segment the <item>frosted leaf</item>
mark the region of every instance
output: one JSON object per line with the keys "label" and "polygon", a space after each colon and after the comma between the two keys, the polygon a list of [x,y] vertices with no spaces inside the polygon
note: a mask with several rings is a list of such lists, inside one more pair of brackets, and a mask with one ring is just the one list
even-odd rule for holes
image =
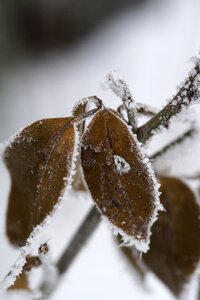
{"label": "frosted leaf", "polygon": [[114,161],[116,168],[120,175],[121,174],[127,173],[129,172],[131,168],[129,163],[127,163],[127,161],[123,158],[120,156],[116,155],[112,156],[114,157]]}
{"label": "frosted leaf", "polygon": [[[83,170],[86,182],[94,200],[101,214],[107,219],[114,229],[114,231],[120,233],[126,244],[133,245],[140,251],[146,252],[149,247],[151,228],[157,217],[158,211],[162,209],[159,199],[159,185],[156,180],[155,175],[150,163],[145,154],[142,144],[137,141],[137,137],[132,132],[130,127],[111,109],[101,109],[95,116],[84,134],[82,141],[81,157]],[[121,161],[125,167],[125,173],[116,172],[116,163],[118,168],[121,172]]]}
{"label": "frosted leaf", "polygon": [[36,122],[25,129],[13,139],[12,143],[6,148],[4,155],[5,161],[11,176],[12,181],[8,207],[7,220],[7,234],[11,242],[16,245],[23,246],[27,238],[35,226],[41,223],[44,219],[52,210],[54,206],[58,201],[66,186],[71,186],[72,180],[75,170],[75,162],[77,154],[77,145],[78,141],[77,130],[71,124],[72,118],[61,118],[59,119],[48,119]]}
{"label": "frosted leaf", "polygon": [[[14,284],[17,277],[21,273],[24,266],[26,262],[26,257],[30,255],[36,248],[38,249],[40,244],[37,240],[44,228],[50,224],[52,217],[60,208],[62,200],[62,196],[64,192],[70,189],[75,171],[76,163],[77,151],[79,140],[79,135],[75,125],[72,130],[74,130],[74,134],[73,143],[70,145],[73,146],[71,154],[70,164],[67,166],[69,167],[65,179],[61,178],[62,180],[62,190],[60,190],[59,195],[55,202],[52,206],[50,210],[49,207],[45,207],[46,210],[44,219],[39,222],[39,225],[32,223],[30,228],[34,227],[31,231],[29,236],[27,236],[28,232],[27,230],[21,234],[20,232],[20,239],[14,235],[12,239],[17,244],[19,240],[21,244],[26,244],[19,249],[20,253],[18,258],[14,264],[10,269],[10,271],[8,274],[0,284],[0,296],[5,292],[7,288]],[[18,142],[15,137],[12,142],[11,146],[12,148],[13,142]],[[28,222],[32,222],[32,218],[28,218]],[[19,208],[16,212],[20,213]],[[24,226],[27,226],[26,222]],[[45,135],[46,139],[48,136]],[[66,164],[64,167],[67,168]],[[56,186],[51,186],[54,188]],[[66,120],[64,123],[66,124]],[[58,159],[56,162],[58,163]],[[59,170],[61,171],[61,167]],[[18,176],[19,179],[19,173]]]}

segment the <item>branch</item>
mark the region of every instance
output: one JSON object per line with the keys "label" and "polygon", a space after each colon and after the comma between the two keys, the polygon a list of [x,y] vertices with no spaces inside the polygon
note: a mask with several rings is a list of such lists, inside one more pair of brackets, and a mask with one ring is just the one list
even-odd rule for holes
{"label": "branch", "polygon": [[47,282],[45,282],[41,285],[40,289],[42,293],[42,298],[41,296],[40,300],[45,299],[47,299],[54,291],[58,286],[59,283],[62,276],[69,268],[79,253],[99,224],[101,219],[96,207],[94,206],[90,211],[81,225],[70,242],[68,247],[67,247],[62,255],[56,264],[58,275],[56,284],[50,286]]}
{"label": "branch", "polygon": [[89,213],[85,219],[75,235],[71,241],[68,247],[60,258],[56,265],[56,266],[58,270],[59,274],[63,274],[69,267],[72,262],[83,246],[96,228],[99,225],[100,221],[100,215],[98,211],[97,210],[96,206],[94,206]]}
{"label": "branch", "polygon": [[154,154],[150,157],[151,160],[155,160],[163,155],[175,147],[175,146],[180,145],[188,138],[190,138],[197,132],[195,128],[192,127],[181,136],[172,142],[167,145],[163,148]]}
{"label": "branch", "polygon": [[139,128],[138,127],[137,134],[138,138],[143,144],[156,133],[155,132],[163,128],[167,128],[172,118],[178,114],[185,108],[187,108],[190,104],[194,103],[199,99],[200,95],[199,91],[200,83],[200,63],[198,59],[195,66],[186,79],[184,83],[180,88],[178,92],[173,98],[162,110],[146,123]]}

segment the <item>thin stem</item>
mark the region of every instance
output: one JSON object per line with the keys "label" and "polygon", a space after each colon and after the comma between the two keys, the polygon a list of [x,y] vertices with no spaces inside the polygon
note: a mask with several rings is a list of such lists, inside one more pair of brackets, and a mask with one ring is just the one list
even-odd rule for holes
{"label": "thin stem", "polygon": [[139,128],[138,127],[137,134],[138,138],[143,144],[150,138],[154,135],[157,130],[163,127],[167,128],[172,118],[182,111],[184,107],[188,107],[192,103],[199,99],[199,89],[200,83],[199,79],[200,69],[200,65],[198,61],[194,68],[190,73],[188,78],[187,78],[182,86],[177,93],[173,98],[162,110],[146,123]]}
{"label": "thin stem", "polygon": [[96,207],[94,206],[90,211],[81,225],[70,242],[68,247],[67,247],[62,255],[56,264],[57,272],[58,270],[58,275],[57,282],[53,286],[49,286],[49,284],[45,282],[41,285],[40,290],[41,290],[43,295],[42,296],[41,300],[44,299],[48,299],[48,298],[54,291],[57,288],[61,278],[63,274],[64,273],[68,270],[70,266],[91,236],[94,231],[95,231],[101,220],[99,212],[98,212]]}
{"label": "thin stem", "polygon": [[75,235],[71,241],[68,247],[60,258],[56,265],[56,266],[58,270],[59,274],[63,274],[69,267],[74,259],[88,239],[99,224],[100,222],[100,215],[95,206],[94,206],[89,213],[85,219]]}
{"label": "thin stem", "polygon": [[196,129],[194,128],[190,128],[189,130],[185,132],[182,136],[178,137],[177,139],[170,143],[154,154],[150,157],[151,160],[155,160],[163,155],[175,147],[175,146],[180,145],[188,138],[190,138],[196,133]]}

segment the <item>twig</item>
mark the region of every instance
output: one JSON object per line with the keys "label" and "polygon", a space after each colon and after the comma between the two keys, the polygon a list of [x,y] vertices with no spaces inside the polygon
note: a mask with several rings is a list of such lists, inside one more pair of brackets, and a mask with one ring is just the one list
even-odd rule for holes
{"label": "twig", "polygon": [[123,103],[123,105],[127,113],[128,120],[128,124],[131,125],[133,133],[134,132],[136,132],[137,128],[137,113],[135,100],[134,100],[130,90],[128,87],[127,83],[122,79],[120,78],[115,78],[114,73],[109,73],[107,76],[107,80],[108,86],[112,91],[115,95],[121,99]]}
{"label": "twig", "polygon": [[158,109],[145,104],[136,102],[136,105],[137,113],[150,117],[154,117],[159,111]]}
{"label": "twig", "polygon": [[88,239],[99,224],[100,222],[100,214],[97,210],[95,206],[91,209],[91,210],[78,230],[74,237],[71,241],[68,247],[60,258],[56,265],[56,266],[58,270],[59,274],[63,274],[69,267],[75,257],[79,252]]}
{"label": "twig", "polygon": [[174,97],[162,110],[146,123],[139,128],[138,127],[137,134],[138,138],[143,144],[156,133],[155,132],[161,128],[165,127],[166,128],[169,124],[172,118],[182,111],[184,107],[188,107],[191,103],[195,103],[199,98],[199,94],[200,78],[199,79],[200,71],[200,64],[198,60],[193,70],[190,73],[188,78],[187,78],[182,86]]}
{"label": "twig", "polygon": [[154,154],[150,157],[151,160],[155,160],[175,147],[175,146],[180,145],[188,138],[190,138],[196,133],[196,129],[194,128],[190,128],[189,130],[185,132],[182,136],[178,137],[177,139],[170,143],[160,150]]}
{"label": "twig", "polygon": [[54,291],[57,288],[63,273],[67,271],[80,251],[81,251],[83,247],[91,236],[99,224],[101,219],[100,220],[100,215],[95,206],[90,210],[90,211],[83,222],[70,242],[68,247],[67,247],[62,255],[58,261],[56,265],[57,270],[58,274],[57,282],[53,286],[49,286],[48,283],[44,282],[41,286],[40,289],[43,295],[42,296],[41,300],[44,299],[48,299],[48,298]]}

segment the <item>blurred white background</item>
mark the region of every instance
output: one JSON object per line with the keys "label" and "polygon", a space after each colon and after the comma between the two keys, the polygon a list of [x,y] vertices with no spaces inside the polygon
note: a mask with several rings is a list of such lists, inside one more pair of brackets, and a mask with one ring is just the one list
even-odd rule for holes
{"label": "blurred white background", "polygon": [[[120,11],[100,26],[92,33],[79,42],[59,51],[34,58],[27,57],[19,63],[1,72],[0,80],[0,142],[6,141],[21,128],[39,119],[50,117],[69,116],[75,102],[86,96],[95,95],[102,99],[107,106],[116,107],[120,102],[111,92],[102,90],[101,85],[107,73],[113,70],[119,70],[128,83],[135,98],[140,102],[160,107],[175,93],[176,87],[186,76],[191,66],[189,59],[193,56],[197,55],[200,48],[200,2],[196,0],[152,0],[141,7]],[[170,300],[174,299],[172,295],[152,274],[148,276],[146,290],[141,286],[136,276],[122,257],[112,236],[106,225],[102,223],[64,277],[62,283],[51,299],[90,300],[107,300],[111,299],[142,300]],[[90,199],[80,198],[67,198],[63,207],[44,234],[43,241],[49,240],[53,259],[56,260],[82,220],[91,205]],[[5,237],[5,213],[9,188],[9,176],[1,161],[0,182],[1,197],[0,208],[0,254],[1,258],[0,269],[0,280],[4,277],[17,256],[18,252],[10,247]],[[194,295],[190,295],[187,299],[194,299]]]}

